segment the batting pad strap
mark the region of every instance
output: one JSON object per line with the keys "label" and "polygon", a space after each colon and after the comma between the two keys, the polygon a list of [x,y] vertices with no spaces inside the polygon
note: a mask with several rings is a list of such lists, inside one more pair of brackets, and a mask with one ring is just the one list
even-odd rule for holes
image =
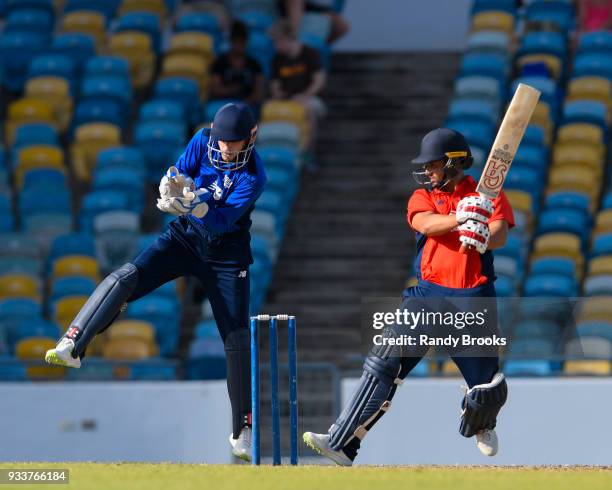
{"label": "batting pad strap", "polygon": [[358,426],[354,433],[354,434],[358,439],[363,440],[367,434],[369,429],[371,426],[370,424],[389,410],[391,406],[391,400],[386,400],[381,406],[377,412],[376,412],[363,423],[362,425]]}
{"label": "batting pad strap", "polygon": [[503,373],[497,373],[489,383],[474,386],[467,391],[463,403],[463,409],[459,431],[464,437],[471,437],[481,431],[494,429],[496,425],[496,417],[507,399],[507,384]]}

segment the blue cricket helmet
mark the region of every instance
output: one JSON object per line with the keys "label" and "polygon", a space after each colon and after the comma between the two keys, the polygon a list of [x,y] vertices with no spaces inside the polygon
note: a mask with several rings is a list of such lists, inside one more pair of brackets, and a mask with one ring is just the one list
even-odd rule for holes
{"label": "blue cricket helmet", "polygon": [[[208,143],[208,154],[209,160],[212,166],[219,170],[225,171],[230,170],[237,170],[245,166],[248,162],[253,149],[256,137],[256,120],[252,111],[248,105],[244,103],[239,102],[237,103],[229,103],[220,108],[215,115],[212,125],[210,136]],[[229,162],[223,160],[218,143],[220,141],[229,142],[242,141],[244,140],[248,141],[245,147],[237,155],[233,161]]]}

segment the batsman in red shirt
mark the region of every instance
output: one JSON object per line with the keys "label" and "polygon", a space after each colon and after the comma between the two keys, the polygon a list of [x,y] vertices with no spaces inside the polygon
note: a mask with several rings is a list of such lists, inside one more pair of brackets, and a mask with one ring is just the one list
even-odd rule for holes
{"label": "batsman in red shirt", "polygon": [[[444,301],[476,300],[496,297],[492,250],[505,244],[508,231],[514,224],[512,209],[503,191],[495,201],[476,193],[477,181],[463,173],[472,165],[471,151],[463,135],[451,129],[439,128],[430,132],[423,138],[419,155],[413,161],[413,177],[423,188],[416,190],[408,201],[407,224],[416,232],[416,250],[414,267],[419,284],[404,290],[402,308],[408,310],[421,298],[439,298]],[[427,352],[430,347],[422,346],[406,356],[398,347],[374,345],[366,358],[360,383],[353,396],[327,434],[304,433],[304,442],[312,448],[340,465],[351,466],[364,437],[389,408],[397,387]],[[476,436],[477,447],[485,455],[494,456],[498,449],[498,439],[495,430],[497,416],[507,397],[507,386],[503,374],[499,373],[499,361],[495,348],[490,356],[451,355],[468,384],[463,402],[459,433],[466,437]],[[493,316],[489,320],[497,327],[497,312],[494,306]],[[397,333],[390,329],[385,331],[389,336]]]}

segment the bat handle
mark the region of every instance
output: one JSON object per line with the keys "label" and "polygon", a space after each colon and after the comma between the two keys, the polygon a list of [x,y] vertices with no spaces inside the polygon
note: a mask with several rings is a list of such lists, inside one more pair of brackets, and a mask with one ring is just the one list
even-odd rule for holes
{"label": "bat handle", "polygon": [[463,244],[462,244],[460,249],[460,253],[463,254],[467,254],[471,247],[467,246]]}

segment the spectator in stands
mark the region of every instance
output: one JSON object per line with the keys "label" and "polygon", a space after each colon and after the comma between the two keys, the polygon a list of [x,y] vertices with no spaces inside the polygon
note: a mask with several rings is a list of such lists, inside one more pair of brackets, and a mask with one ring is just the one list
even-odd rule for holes
{"label": "spectator in stands", "polygon": [[325,115],[326,109],[324,104],[319,95],[326,83],[326,75],[322,67],[319,53],[314,49],[304,45],[299,41],[290,23],[286,20],[281,20],[270,30],[270,35],[275,40],[276,54],[272,62],[272,69],[270,91],[273,99],[290,99],[305,105],[309,125],[308,138],[306,145],[306,161],[313,165],[312,159],[318,124],[319,119]]}
{"label": "spectator in stands", "polygon": [[347,21],[341,16],[334,9],[330,7],[330,1],[322,0],[279,0],[278,5],[281,16],[289,20],[294,32],[299,33],[303,15],[306,12],[318,13],[330,16],[331,26],[327,42],[332,43],[339,39],[349,31],[350,27]]}
{"label": "spectator in stands", "polygon": [[264,92],[264,77],[261,67],[258,62],[247,54],[248,27],[242,22],[238,21],[233,23],[231,34],[231,46],[228,52],[220,55],[211,66],[211,98],[236,99],[250,104],[256,113],[263,98]]}
{"label": "spectator in stands", "polygon": [[591,31],[612,29],[612,2],[609,0],[578,0],[577,2],[579,17],[579,23],[580,31]]}

